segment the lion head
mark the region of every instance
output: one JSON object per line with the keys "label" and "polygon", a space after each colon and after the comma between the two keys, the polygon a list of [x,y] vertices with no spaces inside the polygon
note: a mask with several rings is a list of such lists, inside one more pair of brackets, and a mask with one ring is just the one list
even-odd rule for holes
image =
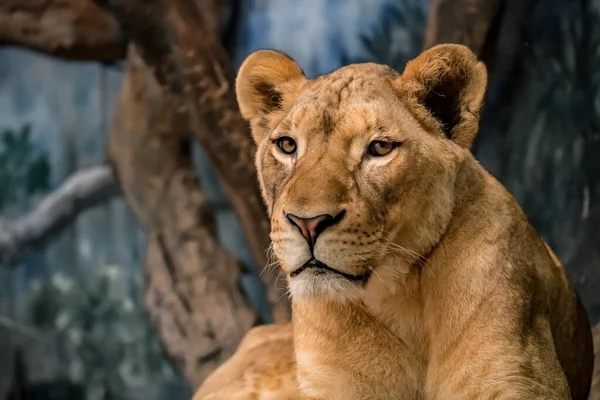
{"label": "lion head", "polygon": [[375,275],[403,273],[438,242],[452,218],[455,180],[465,159],[471,157],[470,148],[478,129],[479,113],[485,91],[487,76],[485,67],[468,48],[458,45],[441,45],[430,49],[408,63],[402,75],[387,66],[370,63],[350,65],[315,79],[307,79],[301,69],[289,56],[277,51],[261,50],[250,55],[241,66],[235,85],[242,116],[250,122],[253,137],[257,144],[256,164],[262,193],[270,215],[273,251],[287,277],[292,298],[323,295],[345,300],[360,293]]}

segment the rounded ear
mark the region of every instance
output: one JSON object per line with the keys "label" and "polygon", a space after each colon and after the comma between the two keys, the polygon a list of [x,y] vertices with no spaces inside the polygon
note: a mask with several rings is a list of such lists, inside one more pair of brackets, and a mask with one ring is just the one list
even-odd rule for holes
{"label": "rounded ear", "polygon": [[301,85],[306,79],[303,72],[296,62],[283,52],[271,50],[258,50],[250,55],[243,63],[238,73],[236,81],[236,94],[242,117],[251,122],[258,118],[263,118],[275,111],[281,110],[294,101]]}
{"label": "rounded ear", "polygon": [[443,44],[431,48],[408,63],[403,74],[395,83],[396,88],[402,93],[416,115],[425,124],[433,129],[441,130],[446,136],[462,147],[469,149],[477,134],[479,126],[479,114],[483,101],[487,84],[487,71],[485,66],[467,46],[453,44]]}

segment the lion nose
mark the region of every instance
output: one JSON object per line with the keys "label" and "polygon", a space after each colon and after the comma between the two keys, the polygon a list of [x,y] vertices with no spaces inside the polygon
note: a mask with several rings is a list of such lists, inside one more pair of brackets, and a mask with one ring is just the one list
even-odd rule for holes
{"label": "lion nose", "polygon": [[335,216],[328,214],[324,214],[308,218],[303,218],[286,212],[286,217],[288,221],[299,229],[302,235],[308,243],[311,249],[315,244],[318,237],[323,231],[339,222],[344,217],[345,211],[344,209]]}

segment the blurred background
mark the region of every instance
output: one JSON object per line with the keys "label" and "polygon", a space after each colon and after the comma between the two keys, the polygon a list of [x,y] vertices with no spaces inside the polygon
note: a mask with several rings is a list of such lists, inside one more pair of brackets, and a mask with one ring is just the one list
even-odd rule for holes
{"label": "blurred background", "polygon": [[561,258],[595,325],[600,319],[600,0],[38,0],[0,0],[0,399],[123,400],[187,399],[212,370],[231,355],[244,333],[255,324],[285,320],[290,316],[282,281],[267,267],[268,223],[258,192],[252,156],[254,149],[245,123],[239,118],[232,85],[236,68],[254,49],[271,48],[285,51],[300,64],[310,78],[352,63],[370,61],[387,64],[402,72],[407,61],[433,44],[450,42],[468,44],[489,66],[490,82],[481,129],[474,151],[483,165],[498,178],[519,201],[535,227]]}

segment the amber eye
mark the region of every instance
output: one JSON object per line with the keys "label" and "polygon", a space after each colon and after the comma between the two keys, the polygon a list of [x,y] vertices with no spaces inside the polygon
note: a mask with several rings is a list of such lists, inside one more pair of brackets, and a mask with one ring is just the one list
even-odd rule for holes
{"label": "amber eye", "polygon": [[370,143],[367,149],[367,153],[372,156],[379,157],[385,156],[385,155],[389,154],[392,150],[400,145],[400,143],[396,142],[381,141],[377,140]]}
{"label": "amber eye", "polygon": [[296,152],[297,147],[296,143],[292,138],[285,136],[284,136],[275,140],[275,142],[280,150],[285,154],[291,155],[292,154]]}

